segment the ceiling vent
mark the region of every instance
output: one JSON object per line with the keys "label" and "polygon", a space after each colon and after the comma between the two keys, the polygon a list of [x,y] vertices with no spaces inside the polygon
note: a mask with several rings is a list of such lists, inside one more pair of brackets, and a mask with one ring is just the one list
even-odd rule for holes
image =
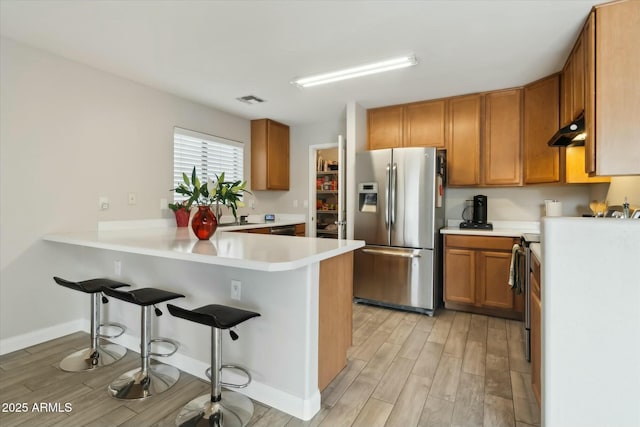
{"label": "ceiling vent", "polygon": [[264,100],[253,95],[248,95],[246,96],[240,97],[235,99],[241,102],[252,105],[259,104],[264,102]]}

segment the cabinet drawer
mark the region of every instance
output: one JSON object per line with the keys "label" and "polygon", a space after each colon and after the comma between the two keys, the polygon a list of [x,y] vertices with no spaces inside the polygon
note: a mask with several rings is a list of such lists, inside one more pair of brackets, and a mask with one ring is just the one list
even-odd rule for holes
{"label": "cabinet drawer", "polygon": [[487,249],[511,251],[514,244],[519,242],[519,238],[505,237],[493,237],[462,235],[445,235],[445,245],[452,247],[460,247],[476,249]]}

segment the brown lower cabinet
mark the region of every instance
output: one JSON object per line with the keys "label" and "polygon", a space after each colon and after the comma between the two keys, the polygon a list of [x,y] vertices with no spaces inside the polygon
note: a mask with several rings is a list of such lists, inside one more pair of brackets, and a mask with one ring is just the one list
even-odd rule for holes
{"label": "brown lower cabinet", "polygon": [[532,256],[530,277],[531,287],[531,324],[530,329],[531,351],[531,381],[532,389],[539,405],[541,400],[541,307],[541,295],[540,264],[536,258]]}
{"label": "brown lower cabinet", "polygon": [[462,235],[445,235],[444,262],[444,299],[446,308],[519,320],[523,320],[524,299],[522,294],[517,294],[508,286],[512,250],[514,243],[518,243],[520,239],[508,237],[493,237]]}

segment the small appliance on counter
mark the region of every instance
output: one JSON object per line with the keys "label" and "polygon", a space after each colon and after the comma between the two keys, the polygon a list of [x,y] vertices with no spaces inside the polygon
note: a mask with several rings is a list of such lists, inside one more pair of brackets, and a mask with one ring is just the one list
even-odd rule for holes
{"label": "small appliance on counter", "polygon": [[[487,196],[483,195],[477,195],[473,197],[473,204],[465,207],[462,216],[464,221],[459,225],[460,229],[493,230],[493,225],[487,222]],[[472,214],[468,214],[471,210]]]}

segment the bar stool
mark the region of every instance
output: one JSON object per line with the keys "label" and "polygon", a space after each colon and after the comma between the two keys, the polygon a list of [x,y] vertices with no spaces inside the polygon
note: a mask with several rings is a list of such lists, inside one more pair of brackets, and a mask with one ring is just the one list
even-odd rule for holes
{"label": "bar stool", "polygon": [[[206,372],[211,381],[211,394],[200,396],[192,400],[181,410],[176,419],[176,426],[205,426],[228,427],[245,426],[252,417],[254,409],[253,404],[250,399],[243,395],[232,391],[222,391],[221,386],[240,388],[246,387],[251,381],[251,377],[247,369],[234,365],[222,365],[221,338],[221,331],[235,326],[251,318],[261,315],[258,313],[221,305],[208,305],[191,310],[184,309],[171,304],[167,304],[170,313],[174,316],[211,327],[211,367]],[[245,373],[248,379],[245,384],[230,384],[221,381],[221,368],[230,368],[239,370]],[[231,337],[234,341],[238,339],[238,335],[234,331],[230,330]]]}
{"label": "bar stool", "polygon": [[[185,296],[184,295],[155,288],[142,288],[129,291],[120,291],[104,287],[103,292],[112,297],[141,306],[141,338],[140,347],[141,367],[124,373],[107,387],[110,394],[113,398],[127,400],[144,399],[163,392],[175,384],[179,378],[179,370],[174,367],[161,363],[151,363],[150,356],[165,357],[173,355],[178,350],[178,344],[173,340],[166,338],[150,339],[150,314],[151,306],[154,306],[156,316],[161,316],[162,312],[154,305],[159,303]],[[173,346],[173,350],[167,353],[152,352],[150,348],[152,343],[160,343],[167,343]]]}
{"label": "bar stool", "polygon": [[[57,277],[52,277],[56,283],[67,288],[91,294],[91,317],[90,346],[65,357],[60,363],[60,369],[69,372],[91,371],[111,364],[122,358],[126,353],[126,348],[120,345],[112,343],[101,343],[100,339],[105,339],[117,338],[125,332],[125,326],[115,323],[101,324],[100,304],[99,297],[104,288],[112,289],[129,286],[128,284],[104,278],[93,279],[77,282],[70,281]],[[119,333],[112,335],[100,334],[101,327],[110,327],[119,329]],[[108,302],[103,296],[103,303]]]}

